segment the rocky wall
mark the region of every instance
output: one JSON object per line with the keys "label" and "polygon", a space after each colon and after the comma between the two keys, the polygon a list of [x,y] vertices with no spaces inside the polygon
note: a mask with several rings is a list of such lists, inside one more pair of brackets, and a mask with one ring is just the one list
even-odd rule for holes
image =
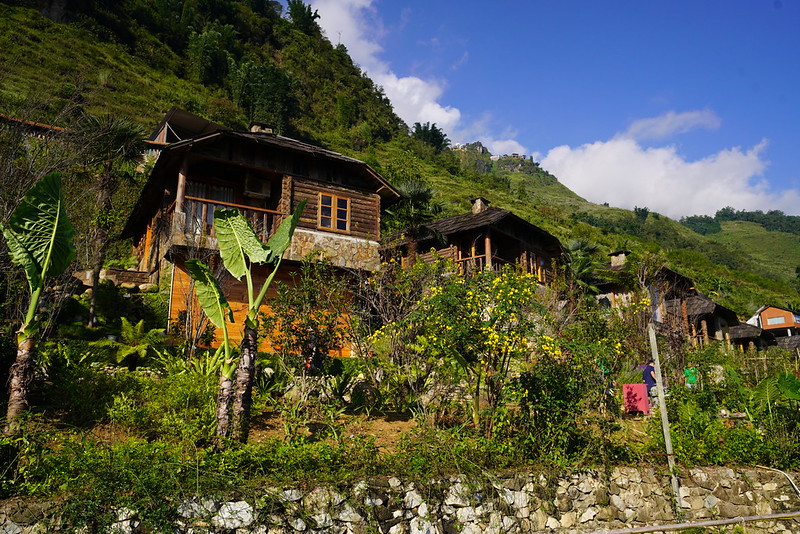
{"label": "rocky wall", "polygon": [[[703,468],[685,469],[680,474],[680,499],[673,496],[669,476],[663,469],[618,467],[607,472],[593,471],[549,476],[532,474],[483,478],[454,477],[424,484],[404,481],[394,478],[379,478],[338,487],[294,488],[268,488],[252,499],[228,501],[207,497],[183,502],[175,508],[175,532],[190,534],[209,534],[382,533],[386,534],[505,533],[529,532],[580,533],[623,528],[800,511],[800,495],[787,477],[775,471],[752,469]],[[57,532],[57,506],[50,504],[6,503],[0,514],[0,533]],[[746,532],[800,533],[800,517],[780,520],[750,521],[742,525]],[[135,509],[116,510],[118,522],[105,531],[126,534],[145,532]]]}

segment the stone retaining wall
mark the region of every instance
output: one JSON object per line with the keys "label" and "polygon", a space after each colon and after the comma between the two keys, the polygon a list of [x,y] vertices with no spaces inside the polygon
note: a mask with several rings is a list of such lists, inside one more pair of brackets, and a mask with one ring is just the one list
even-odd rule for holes
{"label": "stone retaining wall", "polygon": [[[208,497],[184,502],[176,508],[175,532],[190,534],[294,534],[298,533],[385,534],[513,533],[524,532],[580,533],[619,528],[780,513],[800,510],[800,496],[785,475],[774,471],[752,469],[700,468],[683,470],[680,477],[680,503],[672,493],[669,475],[662,469],[618,467],[606,472],[590,471],[556,476],[520,475],[475,479],[454,477],[426,484],[407,482],[394,478],[380,478],[340,487],[266,489],[257,497],[249,500],[223,501]],[[0,533],[56,532],[54,505],[7,503],[0,513]],[[800,533],[800,518],[754,522],[744,525],[746,532]],[[118,521],[107,531],[122,534],[143,532],[136,510],[116,510]]]}

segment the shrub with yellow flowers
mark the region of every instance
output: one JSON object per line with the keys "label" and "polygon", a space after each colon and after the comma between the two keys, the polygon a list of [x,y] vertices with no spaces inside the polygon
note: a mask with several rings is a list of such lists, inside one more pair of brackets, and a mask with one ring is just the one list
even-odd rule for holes
{"label": "shrub with yellow flowers", "polygon": [[[534,345],[541,309],[537,296],[537,279],[533,276],[509,267],[497,272],[485,270],[466,277],[454,270],[447,276],[441,276],[416,302],[412,312],[401,320],[383,327],[378,335],[406,341],[401,351],[413,357],[418,372],[424,370],[428,379],[427,392],[436,397],[437,407],[448,405],[447,400],[459,403],[466,408],[476,426],[491,434],[492,415],[504,399],[504,387],[511,369],[526,362]],[[454,395],[456,390],[461,390],[457,399]]]}

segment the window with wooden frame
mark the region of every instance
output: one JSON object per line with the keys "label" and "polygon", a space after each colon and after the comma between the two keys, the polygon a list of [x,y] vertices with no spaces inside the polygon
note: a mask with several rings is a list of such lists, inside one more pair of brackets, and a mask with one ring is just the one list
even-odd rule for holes
{"label": "window with wooden frame", "polygon": [[318,228],[347,233],[350,231],[350,199],[345,197],[324,193],[319,193],[318,216]]}

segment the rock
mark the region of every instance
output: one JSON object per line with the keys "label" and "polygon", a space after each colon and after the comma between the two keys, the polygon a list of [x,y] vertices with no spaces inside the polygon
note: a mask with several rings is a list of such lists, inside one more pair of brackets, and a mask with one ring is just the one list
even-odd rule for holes
{"label": "rock", "polygon": [[441,534],[437,526],[432,523],[426,519],[416,517],[411,520],[409,534]]}
{"label": "rock", "polygon": [[467,488],[459,482],[450,487],[444,499],[444,504],[457,507],[465,507],[470,505]]}
{"label": "rock", "polygon": [[116,511],[117,521],[112,524],[109,528],[109,532],[113,534],[134,534],[138,528],[139,522],[136,518],[138,514],[134,510],[127,508],[121,508]]}
{"label": "rock", "polygon": [[349,523],[355,523],[363,521],[364,519],[358,511],[348,504],[345,504],[343,508],[338,515],[338,520]]}
{"label": "rock", "polygon": [[595,517],[596,520],[602,522],[607,522],[612,520],[617,517],[617,511],[614,507],[610,506],[604,506],[598,511]]}
{"label": "rock", "polygon": [[296,531],[305,531],[307,527],[306,523],[305,522],[302,518],[296,518],[294,519],[289,521],[290,526]]}
{"label": "rock", "polygon": [[469,523],[475,521],[476,517],[475,509],[471,507],[461,507],[456,512],[456,517],[459,522],[463,524]]}
{"label": "rock", "polygon": [[598,512],[593,508],[588,508],[578,519],[579,523],[585,523],[590,521],[594,519]]}
{"label": "rock", "polygon": [[326,529],[333,526],[333,521],[331,515],[328,513],[323,512],[323,513],[314,514],[311,517],[315,524],[317,529]]}
{"label": "rock", "polygon": [[0,525],[0,534],[21,534],[23,531],[22,527],[21,527],[14,522],[6,518]]}
{"label": "rock", "polygon": [[323,510],[337,506],[345,500],[345,497],[333,489],[321,487],[317,487],[302,498],[303,507],[308,510]]}
{"label": "rock", "polygon": [[408,527],[403,523],[398,523],[389,528],[389,529],[386,534],[407,534],[408,532]]}
{"label": "rock", "polygon": [[511,491],[512,502],[508,504],[512,504],[519,510],[523,509],[528,507],[529,497],[527,493],[520,491]]}
{"label": "rock", "polygon": [[714,508],[719,502],[719,499],[713,495],[708,495],[704,501],[704,507],[710,510]]}
{"label": "rock", "polygon": [[374,507],[383,505],[383,501],[380,497],[371,495],[367,495],[364,500],[365,506],[370,507]]}
{"label": "rock", "polygon": [[541,531],[546,527],[549,518],[546,512],[541,509],[537,509],[533,514],[531,518],[533,524],[536,531]]}
{"label": "rock", "polygon": [[545,527],[550,530],[555,530],[560,528],[561,526],[560,522],[556,519],[552,517],[549,517],[545,523]]}
{"label": "rock", "polygon": [[419,505],[417,512],[419,516],[424,518],[428,517],[429,514],[428,505],[424,502]]}
{"label": "rock", "polygon": [[394,477],[389,477],[388,482],[389,486],[394,489],[400,488],[402,485],[402,483],[398,478]]}
{"label": "rock", "polygon": [[218,528],[231,529],[245,528],[251,525],[254,519],[252,506],[245,501],[225,502],[220,508],[216,515],[212,519],[212,524]]}
{"label": "rock", "polygon": [[413,489],[405,493],[404,501],[406,509],[410,509],[417,508],[423,501],[421,495],[414,489]]}
{"label": "rock", "polygon": [[560,525],[563,528],[570,528],[576,525],[577,519],[577,514],[571,511],[566,513],[561,516]]}
{"label": "rock", "polygon": [[769,482],[762,485],[762,489],[765,491],[773,491],[777,490],[778,485],[774,482]]}
{"label": "rock", "polygon": [[303,493],[296,489],[283,490],[280,497],[281,501],[285,503],[288,502],[295,502],[300,501],[303,497]]}

